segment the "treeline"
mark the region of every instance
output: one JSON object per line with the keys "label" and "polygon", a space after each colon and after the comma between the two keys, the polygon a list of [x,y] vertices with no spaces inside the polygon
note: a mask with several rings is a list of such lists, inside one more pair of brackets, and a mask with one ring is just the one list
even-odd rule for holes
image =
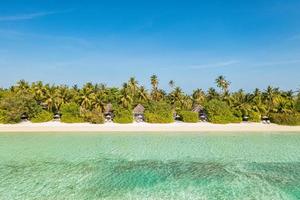
{"label": "treeline", "polygon": [[132,109],[139,104],[145,106],[145,121],[152,123],[169,123],[174,121],[174,113],[178,114],[181,120],[188,122],[195,122],[199,120],[198,115],[191,111],[196,106],[201,106],[207,117],[208,121],[215,123],[224,123],[241,122],[246,117],[249,121],[258,122],[265,116],[269,117],[272,122],[280,124],[295,125],[300,125],[300,92],[284,91],[270,86],[264,90],[255,89],[251,94],[241,90],[234,92],[229,92],[230,82],[226,80],[224,76],[219,76],[215,81],[219,91],[214,88],[209,88],[207,92],[200,89],[195,89],[191,95],[186,94],[171,80],[169,83],[170,89],[169,93],[159,88],[159,81],[156,75],[152,75],[150,79],[152,88],[148,91],[144,86],[140,86],[135,78],[130,78],[128,82],[124,83],[121,88],[109,87],[103,84],[97,84],[87,83],[82,87],[75,86],[71,87],[64,85],[55,85],[45,84],[40,81],[31,84],[23,80],[19,81],[16,85],[6,88],[0,89],[0,123],[19,123],[24,116],[33,122],[43,122],[52,120],[54,115],[61,115],[61,121],[70,123],[77,122],[103,123],[104,119],[103,114],[107,105],[112,104],[114,116],[114,121],[120,123],[129,123],[133,121]]}

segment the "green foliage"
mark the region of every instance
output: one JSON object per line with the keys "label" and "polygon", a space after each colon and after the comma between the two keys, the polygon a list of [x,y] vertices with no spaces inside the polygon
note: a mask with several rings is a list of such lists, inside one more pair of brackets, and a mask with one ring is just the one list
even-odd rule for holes
{"label": "green foliage", "polygon": [[273,124],[274,123],[281,125],[291,125],[295,126],[296,125],[300,125],[300,114],[298,113],[289,114],[285,113],[274,113],[270,114],[270,120]]}
{"label": "green foliage", "polygon": [[29,118],[31,118],[41,111],[42,109],[36,102],[33,98],[33,96],[29,94],[25,93],[21,93],[17,94],[13,93],[10,92],[1,98],[0,105],[0,111],[1,109],[0,116],[0,123],[17,123],[21,121],[21,115],[26,113]]}
{"label": "green foliage", "polygon": [[177,114],[179,114],[180,118],[183,122],[194,123],[198,122],[199,120],[199,118],[198,113],[190,111],[181,111]]}
{"label": "green foliage", "polygon": [[300,93],[299,93],[295,104],[295,108],[297,112],[300,112]]}
{"label": "green foliage", "polygon": [[208,118],[209,121],[213,123],[218,123],[222,124],[231,123],[237,123],[242,121],[243,120],[239,117],[236,117],[230,109],[230,108],[225,102],[218,100],[214,99],[205,104],[205,108]]}
{"label": "green foliage", "polygon": [[170,105],[165,102],[150,102],[145,108],[145,121],[151,123],[169,123],[174,122],[174,119],[172,109]]}
{"label": "green foliage", "polygon": [[117,123],[125,124],[128,123],[132,123],[133,121],[133,115],[132,111],[123,109],[117,109],[114,114],[115,114],[113,121]]}
{"label": "green foliage", "polygon": [[30,120],[31,122],[36,123],[47,122],[52,120],[53,118],[53,113],[43,110],[42,111],[36,114],[36,116],[32,117]]}
{"label": "green foliage", "polygon": [[251,111],[253,112],[249,112],[249,116],[247,117],[249,117],[248,121],[253,122],[260,122],[261,120],[261,114],[258,112],[257,112]]}
{"label": "green foliage", "polygon": [[151,113],[147,111],[145,113],[145,121],[149,123],[170,123],[174,122],[173,115],[171,112],[168,112],[164,111],[166,112],[156,113]]}
{"label": "green foliage", "polygon": [[[121,106],[129,110],[140,102],[144,105],[146,112],[145,120],[152,123],[165,123],[174,121],[173,116],[173,110],[191,110],[192,104],[198,104],[202,105],[207,104],[207,108],[209,121],[216,123],[224,123],[237,122],[241,121],[242,116],[249,116],[249,121],[260,122],[260,115],[269,115],[269,113],[295,113],[300,112],[300,92],[297,97],[292,91],[284,91],[270,86],[263,90],[255,89],[255,91],[248,93],[241,90],[232,93],[229,91],[230,81],[227,81],[224,76],[219,76],[216,80],[217,85],[223,92],[219,92],[212,87],[206,92],[198,88],[192,95],[188,95],[171,81],[170,84],[172,91],[167,93],[159,87],[159,79],[154,74],[151,78],[152,89],[148,90],[144,87],[133,77],[120,88],[112,87],[108,87],[103,84],[95,84],[89,83],[85,84],[81,87],[75,86],[71,87],[46,84],[40,81],[29,84],[28,82],[21,80],[9,88],[0,88],[0,123],[17,123],[21,121],[21,117],[24,113],[31,121],[42,121],[50,119],[50,114],[42,113],[42,109],[46,109],[53,114],[62,111],[62,116],[61,121],[66,122],[81,122],[85,121],[93,123],[103,123],[104,120],[102,114],[107,104],[111,103],[115,107]],[[115,121],[119,123],[132,122],[132,114],[125,114],[121,112],[119,116],[115,111],[116,116]],[[189,116],[182,120],[185,121],[195,121],[195,117]]]}
{"label": "green foliage", "polygon": [[103,124],[104,122],[104,118],[103,113],[97,110],[92,110],[94,111],[86,111],[82,114],[84,119],[84,121],[89,122],[93,124]]}
{"label": "green foliage", "polygon": [[69,103],[61,106],[61,112],[62,116],[61,118],[61,122],[68,123],[80,123],[84,122],[84,120],[82,116],[81,118],[80,111],[80,106],[75,103]]}

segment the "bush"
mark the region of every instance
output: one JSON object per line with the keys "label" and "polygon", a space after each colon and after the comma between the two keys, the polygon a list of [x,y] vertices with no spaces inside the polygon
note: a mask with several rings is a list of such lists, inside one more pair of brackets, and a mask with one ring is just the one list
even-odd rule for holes
{"label": "bush", "polygon": [[243,120],[239,117],[236,117],[230,109],[230,108],[226,103],[219,100],[215,100],[215,99],[206,103],[205,108],[208,118],[209,121],[213,123],[225,124],[230,123],[238,123],[242,121]]}
{"label": "bush", "polygon": [[53,113],[43,110],[37,114],[32,118],[29,120],[34,123],[47,122],[52,120],[53,118]]}
{"label": "bush", "polygon": [[104,117],[102,112],[95,110],[91,111],[88,111],[84,112],[83,117],[84,117],[84,121],[89,122],[93,124],[103,124],[104,122]]}
{"label": "bush", "polygon": [[0,110],[0,124],[2,124],[6,123],[6,116],[7,114],[5,110]]}
{"label": "bush", "polygon": [[177,114],[179,114],[180,118],[183,122],[194,123],[198,122],[199,120],[199,118],[198,113],[190,111],[181,111]]}
{"label": "bush", "polygon": [[115,111],[115,115],[113,121],[117,123],[125,124],[128,123],[132,123],[133,121],[133,115],[132,111],[128,110],[120,109]]}
{"label": "bush", "polygon": [[261,114],[259,112],[255,112],[254,111],[247,113],[249,114],[248,118],[249,117],[248,121],[253,122],[260,122],[261,120]]}
{"label": "bush", "polygon": [[69,103],[61,106],[61,112],[62,116],[61,118],[61,122],[70,123],[80,123],[84,122],[84,120],[82,116],[81,118],[80,111],[80,107],[75,103]]}
{"label": "bush", "polygon": [[275,123],[281,125],[300,125],[300,114],[298,113],[291,114],[285,113],[273,113],[269,115],[271,123]]}
{"label": "bush", "polygon": [[145,113],[145,121],[149,123],[170,123],[174,122],[173,115],[174,114],[166,112],[164,113],[151,113],[147,111]]}
{"label": "bush", "polygon": [[0,111],[0,122],[8,124],[9,123],[19,123],[21,120],[21,115],[26,113],[29,118],[29,119],[36,115],[37,113],[41,112],[42,108],[37,104],[32,95],[25,93],[15,94],[9,92],[9,93],[5,94],[1,99],[0,106],[1,113]]}
{"label": "bush", "polygon": [[150,103],[145,108],[145,121],[151,123],[169,123],[174,122],[174,118],[171,106],[165,102],[152,102]]}
{"label": "bush", "polygon": [[297,100],[295,104],[295,107],[296,111],[300,112],[300,94],[298,94],[298,96]]}

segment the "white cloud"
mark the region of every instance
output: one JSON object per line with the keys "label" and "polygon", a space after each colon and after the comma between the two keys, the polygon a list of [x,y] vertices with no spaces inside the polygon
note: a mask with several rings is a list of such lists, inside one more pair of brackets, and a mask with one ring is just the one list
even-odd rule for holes
{"label": "white cloud", "polygon": [[13,21],[28,20],[37,18],[46,16],[55,14],[68,12],[72,10],[65,10],[63,11],[57,11],[41,12],[29,13],[25,14],[21,14],[5,16],[0,16],[0,21]]}
{"label": "white cloud", "polygon": [[253,63],[253,66],[267,66],[282,65],[295,64],[300,63],[300,59],[296,59],[292,60],[285,60],[273,61],[269,61],[261,62]]}
{"label": "white cloud", "polygon": [[191,69],[204,69],[208,68],[223,67],[229,66],[239,63],[239,61],[235,60],[227,60],[229,61],[224,61],[220,62],[212,63],[200,65],[192,65],[187,68]]}

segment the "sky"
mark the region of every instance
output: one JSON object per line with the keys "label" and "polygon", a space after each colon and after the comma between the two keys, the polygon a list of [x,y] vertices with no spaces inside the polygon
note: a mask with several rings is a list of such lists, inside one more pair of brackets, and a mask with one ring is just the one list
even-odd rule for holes
{"label": "sky", "polygon": [[76,84],[81,85],[86,82],[104,83],[110,86],[119,86],[131,77],[135,77],[141,84],[149,88],[149,77],[153,74],[158,75],[161,88],[167,89],[169,80],[174,80],[175,84],[190,92],[197,88],[206,89],[215,85],[214,81],[217,76],[224,75],[231,83],[231,89],[236,90],[240,88],[250,91],[257,87],[262,89],[270,85],[286,89],[296,89],[300,87],[300,0],[253,0],[249,1],[233,0],[177,0],[153,0],[149,1],[139,0],[84,0],[1,0],[0,5],[0,87],[8,87],[22,78],[31,82],[40,80],[51,83],[72,85]]}

